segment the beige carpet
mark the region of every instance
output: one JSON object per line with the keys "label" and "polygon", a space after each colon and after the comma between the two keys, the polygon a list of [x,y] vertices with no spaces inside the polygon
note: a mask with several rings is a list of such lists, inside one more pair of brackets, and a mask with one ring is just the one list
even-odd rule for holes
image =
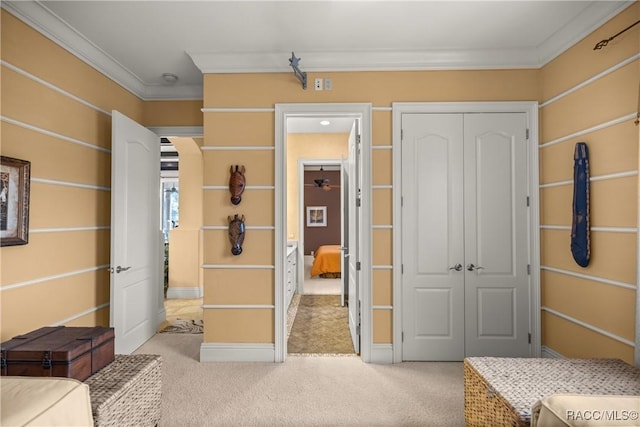
{"label": "beige carpet", "polygon": [[364,364],[359,357],[289,357],[285,363],[202,363],[198,362],[202,335],[188,334],[157,334],[135,352],[160,354],[163,358],[162,416],[159,427],[234,426],[438,426],[452,427],[464,426],[464,392],[462,363],[430,362],[409,362],[392,365]]}
{"label": "beige carpet", "polygon": [[355,354],[348,325],[348,308],[340,306],[340,295],[301,295],[294,321],[288,339],[288,354]]}

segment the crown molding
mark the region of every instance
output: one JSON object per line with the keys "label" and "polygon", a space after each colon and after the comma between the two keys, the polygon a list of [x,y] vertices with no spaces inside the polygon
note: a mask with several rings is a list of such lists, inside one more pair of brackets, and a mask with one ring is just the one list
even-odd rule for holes
{"label": "crown molding", "polygon": [[580,15],[576,17],[567,25],[562,28],[538,46],[538,62],[540,67],[548,63],[577,43],[606,22],[633,4],[636,0],[622,0],[620,1],[597,1],[590,4]]}
{"label": "crown molding", "polygon": [[[513,68],[529,68],[538,66],[536,62],[531,60],[535,53],[535,49],[513,49],[507,50],[492,49],[488,50],[435,50],[413,51],[387,51],[295,52],[301,60],[300,65],[304,71],[319,72],[342,71],[387,71],[420,70]],[[248,73],[271,72],[286,72],[291,70],[287,60],[291,56],[291,52],[214,53],[204,52],[187,52],[195,64],[204,74],[213,73]]]}
{"label": "crown molding", "polygon": [[172,86],[146,85],[133,73],[108,54],[67,24],[40,1],[1,1],[0,6],[78,58],[143,100],[153,100],[202,99],[202,86]]}
{"label": "crown molding", "polygon": [[[300,66],[304,71],[317,72],[346,71],[390,71],[492,69],[540,68],[549,62],[609,20],[634,3],[634,0],[617,0],[619,1],[594,2],[577,17],[537,47],[510,49],[459,50],[383,51],[347,51],[327,52],[301,51],[295,53],[301,60]],[[187,52],[195,64],[204,74],[213,73],[241,73],[286,72],[291,70],[287,60],[292,52],[258,52],[236,53],[198,52]]]}
{"label": "crown molding", "polygon": [[[394,51],[374,51],[296,52],[302,60],[301,66],[303,70],[313,72],[348,71],[390,71],[539,68],[549,62],[621,11],[633,4],[634,0],[617,0],[619,1],[593,2],[582,14],[538,46],[525,49],[450,50]],[[183,86],[146,85],[141,79],[62,20],[41,1],[2,1],[0,6],[8,11],[83,61],[125,88],[143,100],[189,100],[202,99],[203,87],[199,85]],[[291,52],[254,52],[242,53],[186,52],[203,74],[214,73],[258,73],[291,71],[288,62]]]}

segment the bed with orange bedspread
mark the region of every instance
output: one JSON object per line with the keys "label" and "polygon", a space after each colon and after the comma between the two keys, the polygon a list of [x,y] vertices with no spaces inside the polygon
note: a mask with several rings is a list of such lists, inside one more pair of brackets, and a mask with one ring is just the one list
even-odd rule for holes
{"label": "bed with orange bedspread", "polygon": [[315,252],[314,259],[310,273],[310,277],[318,276],[328,278],[339,278],[341,275],[341,264],[342,254],[340,245],[323,245],[318,247],[318,250]]}

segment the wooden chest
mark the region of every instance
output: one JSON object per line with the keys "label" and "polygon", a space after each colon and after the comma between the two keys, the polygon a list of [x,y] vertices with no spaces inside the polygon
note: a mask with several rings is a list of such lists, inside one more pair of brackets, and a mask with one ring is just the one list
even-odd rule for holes
{"label": "wooden chest", "polygon": [[114,328],[100,327],[59,327],[44,327],[23,335],[17,336],[12,339],[0,344],[0,376],[24,376],[65,377],[72,378],[82,381],[114,360]]}

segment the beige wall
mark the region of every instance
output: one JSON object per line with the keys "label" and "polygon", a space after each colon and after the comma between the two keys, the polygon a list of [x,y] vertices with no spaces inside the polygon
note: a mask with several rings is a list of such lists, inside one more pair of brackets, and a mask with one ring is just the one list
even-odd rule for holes
{"label": "beige wall", "polygon": [[111,110],[116,109],[140,123],[158,126],[181,125],[202,126],[201,102],[144,102],[17,19],[3,9],[1,13],[1,112],[3,120],[0,124],[2,155],[31,161],[30,225],[29,244],[0,248],[0,324],[2,341],[42,326],[57,324],[91,326],[109,324],[109,274],[107,270],[110,262]]}
{"label": "beige wall", "polygon": [[291,134],[287,135],[287,235],[288,240],[298,240],[300,211],[299,213],[299,180],[298,159],[339,159],[348,157],[348,141],[349,133],[345,134]]}
{"label": "beige wall", "polygon": [[[589,79],[640,53],[640,29],[635,27],[601,50],[592,50],[596,43],[613,35],[640,19],[640,4],[636,3],[540,70],[540,125],[541,239],[542,345],[566,357],[617,357],[633,364],[634,358],[636,285],[637,281],[638,172],[638,129],[633,120],[638,107],[638,82],[640,78],[640,60],[635,60],[592,81]],[[587,268],[579,267],[573,260],[570,250],[570,233],[572,205],[573,149],[577,141],[586,141],[590,151],[590,170],[592,181],[590,191],[591,223],[591,262]],[[609,123],[624,117],[628,118],[614,124]]]}
{"label": "beige wall", "polygon": [[[309,73],[308,78],[331,77],[334,90],[319,92],[301,89],[299,82],[289,73],[222,75],[204,75],[204,108],[217,108],[204,114],[205,149],[205,181],[205,186],[223,186],[228,178],[225,173],[231,163],[246,165],[248,185],[266,185],[269,189],[246,191],[241,205],[235,207],[214,191],[205,191],[205,198],[217,203],[205,203],[204,213],[207,225],[222,227],[226,224],[226,216],[238,213],[246,215],[248,225],[262,225],[272,229],[248,230],[244,246],[246,252],[237,258],[230,255],[225,234],[221,231],[205,231],[204,249],[205,263],[211,263],[205,270],[204,303],[214,305],[218,294],[223,293],[229,303],[247,308],[210,307],[204,309],[205,327],[204,343],[274,343],[274,287],[258,296],[245,290],[258,274],[273,284],[275,221],[273,213],[275,191],[274,128],[276,103],[371,102],[374,108],[372,119],[372,149],[373,225],[392,226],[392,191],[387,187],[392,185],[392,114],[388,109],[394,101],[481,101],[536,100],[538,96],[538,70],[484,70],[480,71],[462,71]],[[392,230],[382,227],[371,229],[374,267],[392,265]],[[392,270],[375,269],[372,274],[372,296],[375,305],[392,307]],[[374,309],[373,320],[373,342],[383,344],[392,342],[392,309]],[[221,325],[212,331],[206,325]],[[256,310],[255,304],[265,307]]]}

